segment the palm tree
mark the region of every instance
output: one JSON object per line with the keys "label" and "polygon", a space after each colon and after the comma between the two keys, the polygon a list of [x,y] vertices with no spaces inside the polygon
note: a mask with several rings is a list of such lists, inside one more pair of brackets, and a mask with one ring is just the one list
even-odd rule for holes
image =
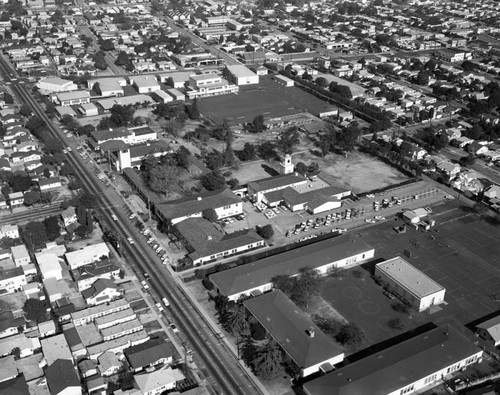
{"label": "palm tree", "polygon": [[281,348],[275,340],[268,337],[268,341],[259,348],[252,363],[254,371],[258,376],[264,379],[270,379],[275,377],[281,373],[283,357]]}

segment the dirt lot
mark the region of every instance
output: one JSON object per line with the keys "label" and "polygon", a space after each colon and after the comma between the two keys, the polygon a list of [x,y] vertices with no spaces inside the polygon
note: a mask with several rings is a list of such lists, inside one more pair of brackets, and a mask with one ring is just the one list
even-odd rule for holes
{"label": "dirt lot", "polygon": [[329,155],[325,159],[314,156],[307,152],[300,153],[293,156],[294,163],[303,162],[307,164],[314,161],[320,165],[320,169],[335,177],[339,185],[349,188],[355,193],[360,193],[382,188],[402,182],[409,178],[394,168],[375,158],[366,154],[356,151],[349,154],[347,158],[339,155]]}

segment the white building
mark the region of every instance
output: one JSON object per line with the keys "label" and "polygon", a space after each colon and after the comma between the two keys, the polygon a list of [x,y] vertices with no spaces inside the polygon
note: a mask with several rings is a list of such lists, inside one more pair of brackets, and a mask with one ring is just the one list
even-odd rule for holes
{"label": "white building", "polygon": [[393,292],[399,295],[413,305],[420,311],[422,311],[432,306],[438,305],[444,302],[445,288],[440,285],[422,272],[400,257],[396,257],[377,264],[375,268],[375,277]]}
{"label": "white building", "polygon": [[374,257],[375,250],[361,239],[343,236],[328,239],[258,260],[250,264],[242,265],[210,275],[210,279],[220,294],[227,296],[229,300],[236,301],[242,296],[247,296],[255,292],[260,292],[264,293],[272,290],[273,286],[271,279],[277,275],[293,276],[298,274],[299,270],[305,266],[318,270],[320,274],[324,275],[334,268],[342,268],[362,263]]}
{"label": "white building", "polygon": [[59,92],[63,92],[74,91],[78,89],[78,87],[73,81],[62,79],[58,77],[49,77],[40,80],[36,85],[42,94],[47,95],[51,93]]}
{"label": "white building", "polygon": [[17,226],[15,225],[11,225],[7,224],[0,227],[0,239],[6,237],[13,239],[18,239],[19,237],[19,231]]}
{"label": "white building", "polygon": [[483,339],[490,343],[496,348],[500,343],[500,315],[479,324],[475,327],[477,327],[477,334]]}
{"label": "white building", "polygon": [[11,247],[11,250],[12,256],[16,266],[20,266],[27,265],[31,263],[31,259],[27,249],[25,245],[23,244],[21,245]]}
{"label": "white building", "polygon": [[151,93],[157,91],[161,89],[160,85],[157,79],[152,75],[141,75],[132,77],[133,81],[133,85],[137,90],[140,94]]}
{"label": "white building", "polygon": [[88,246],[76,251],[68,252],[65,255],[66,260],[71,270],[73,270],[77,268],[100,260],[104,256],[108,259],[110,251],[105,242],[100,243]]}
{"label": "white building", "polygon": [[53,99],[53,102],[61,106],[65,107],[79,104],[90,103],[90,92],[82,90],[77,91],[67,92],[60,92],[55,95]]}
{"label": "white building", "polygon": [[239,86],[231,84],[220,76],[215,74],[202,74],[200,75],[195,75],[190,77],[187,93],[188,98],[192,99],[232,93],[237,94],[239,91]]}
{"label": "white building", "polygon": [[12,269],[2,270],[0,272],[0,291],[5,294],[12,293],[17,291],[21,291],[27,283],[26,277],[22,267],[17,267]]}
{"label": "white building", "polygon": [[174,389],[179,381],[183,381],[185,377],[181,371],[177,369],[173,369],[170,367],[166,366],[158,370],[148,373],[133,376],[139,390],[140,390],[142,395],[155,395],[171,389]]}
{"label": "white building", "polygon": [[285,87],[293,87],[294,85],[294,81],[291,79],[281,75],[275,75],[274,77],[274,81],[278,84]]}
{"label": "white building", "polygon": [[37,262],[43,279],[54,278],[57,280],[62,280],[62,268],[57,255],[50,253],[44,252],[46,253],[36,253],[35,256]]}
{"label": "white building", "polygon": [[108,303],[95,306],[86,309],[71,313],[71,319],[74,325],[77,326],[86,324],[92,322],[97,318],[123,310],[130,308],[130,304],[124,299],[119,299]]}
{"label": "white building", "polygon": [[254,84],[259,84],[259,76],[252,71],[246,67],[242,65],[227,65],[226,69],[230,79],[238,86]]}

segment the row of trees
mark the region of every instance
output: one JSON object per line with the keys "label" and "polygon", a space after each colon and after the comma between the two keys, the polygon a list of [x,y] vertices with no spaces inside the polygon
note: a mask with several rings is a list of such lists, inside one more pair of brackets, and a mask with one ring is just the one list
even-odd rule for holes
{"label": "row of trees", "polygon": [[56,240],[60,235],[59,217],[53,216],[47,218],[42,221],[31,221],[21,228],[22,239],[30,250],[36,250],[45,247],[46,242]]}

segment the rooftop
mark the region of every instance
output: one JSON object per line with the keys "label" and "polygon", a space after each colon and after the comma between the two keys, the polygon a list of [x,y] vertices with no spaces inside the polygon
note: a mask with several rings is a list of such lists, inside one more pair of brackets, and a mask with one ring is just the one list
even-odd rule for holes
{"label": "rooftop", "polygon": [[295,275],[299,269],[307,266],[311,268],[316,268],[331,263],[336,262],[348,257],[373,250],[373,248],[361,239],[347,236],[338,236],[297,248],[217,273],[211,275],[210,278],[222,293],[227,296],[255,288],[259,287],[270,282],[273,277],[277,275]]}
{"label": "rooftop", "polygon": [[177,200],[164,203],[155,204],[155,210],[168,219],[174,219],[199,213],[206,209],[213,209],[238,203],[242,200],[234,194],[228,189],[224,189],[206,193],[204,194],[193,197],[188,197]]}
{"label": "rooftop", "polygon": [[65,255],[67,261],[70,267],[74,268],[75,266],[79,266],[85,263],[92,261],[97,261],[103,256],[108,256],[110,251],[105,242],[101,242],[93,245],[88,246],[76,251],[68,252]]}
{"label": "rooftop", "polygon": [[333,395],[390,394],[418,380],[437,372],[445,367],[450,366],[471,356],[481,352],[481,349],[451,327],[443,325],[401,342],[382,351],[364,358],[345,367],[332,372],[305,384],[304,388],[309,395]]}
{"label": "rooftop", "polygon": [[239,78],[252,77],[256,76],[256,74],[248,68],[242,65],[230,65],[226,66],[228,71],[232,74]]}
{"label": "rooftop", "polygon": [[297,183],[307,183],[307,178],[293,174],[285,174],[283,175],[274,176],[254,181],[248,183],[248,188],[256,192],[265,191],[277,188],[283,188],[291,185]]}
{"label": "rooftop", "polygon": [[63,333],[58,335],[57,335],[41,339],[40,342],[42,347],[42,351],[47,361],[48,366],[59,359],[73,360],[72,355],[68,346],[68,343]]}
{"label": "rooftop", "polygon": [[71,361],[62,359],[58,359],[45,370],[45,375],[47,379],[47,384],[49,388],[51,394],[58,394],[70,387],[76,387],[80,388],[80,381],[76,373]]}
{"label": "rooftop", "polygon": [[79,319],[91,316],[103,314],[101,313],[108,311],[110,312],[115,309],[123,309],[131,307],[129,303],[126,299],[118,299],[108,303],[95,306],[82,310],[77,311],[71,314],[72,320],[79,320]]}
{"label": "rooftop", "polygon": [[376,265],[376,268],[380,270],[394,281],[402,286],[406,290],[418,298],[422,298],[426,296],[431,295],[444,289],[444,288],[422,272],[401,257],[396,257],[380,263]]}
{"label": "rooftop", "polygon": [[175,350],[172,344],[161,339],[151,339],[144,343],[136,345],[124,350],[124,354],[130,366],[135,369],[149,365],[156,362],[161,359],[174,356]]}
{"label": "rooftop", "polygon": [[[342,348],[335,343],[320,330],[307,315],[303,312],[281,291],[277,290],[257,297],[246,300],[244,304],[247,308],[281,346],[290,357],[303,369],[313,366],[343,354]],[[310,336],[311,331],[314,335]]]}

